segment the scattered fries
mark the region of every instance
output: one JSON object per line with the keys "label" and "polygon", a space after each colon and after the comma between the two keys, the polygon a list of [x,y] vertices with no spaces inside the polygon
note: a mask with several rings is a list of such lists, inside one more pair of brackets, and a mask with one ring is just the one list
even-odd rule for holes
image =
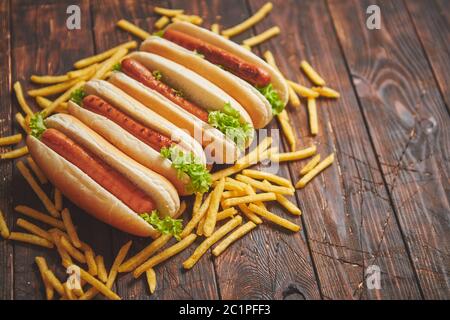
{"label": "scattered fries", "polygon": [[146,273],[147,282],[149,287],[150,292],[152,295],[155,291],[156,287],[156,276],[155,272],[153,268],[151,268],[147,270]]}
{"label": "scattered fries", "polygon": [[317,135],[319,130],[318,127],[318,120],[316,103],[316,99],[314,98],[308,98],[307,106],[308,108],[309,121],[310,127],[310,131],[312,135]]}
{"label": "scattered fries", "polygon": [[251,47],[259,44],[279,34],[281,29],[277,26],[275,26],[271,28],[258,35],[254,36],[243,41],[243,45],[246,45]]}
{"label": "scattered fries", "polygon": [[207,197],[204,202],[197,211],[194,212],[192,217],[191,219],[184,228],[181,234],[181,238],[184,238],[189,235],[204,217],[210,205],[212,194],[210,193]]}
{"label": "scattered fries", "polygon": [[22,139],[22,135],[23,134],[19,134],[21,133],[13,135],[4,137],[0,137],[0,146],[4,146],[8,145],[15,144],[19,143]]}
{"label": "scattered fries", "polygon": [[300,68],[304,71],[308,78],[315,84],[319,86],[325,86],[326,82],[323,79],[312,67],[307,61],[303,60],[300,64]]}
{"label": "scattered fries", "polygon": [[10,240],[14,240],[23,242],[40,246],[48,248],[52,248],[54,247],[53,243],[41,237],[32,234],[17,232],[10,232],[10,234],[8,238]]}
{"label": "scattered fries", "polygon": [[43,213],[29,207],[21,205],[19,205],[15,207],[15,211],[16,211],[34,219],[52,226],[61,230],[65,230],[65,227],[62,221]]}
{"label": "scattered fries", "polygon": [[85,255],[73,246],[66,237],[60,237],[60,241],[61,245],[69,255],[79,262],[84,264],[86,261]]}
{"label": "scattered fries", "polygon": [[71,80],[61,83],[55,84],[50,86],[44,87],[38,89],[30,90],[27,92],[29,96],[35,97],[40,96],[42,97],[49,96],[57,94],[64,92],[80,81],[79,79],[71,79]]}
{"label": "scattered fries", "polygon": [[32,116],[34,112],[33,112],[31,108],[27,103],[24,97],[22,87],[19,81],[16,81],[13,86],[14,92],[15,90],[16,97],[20,106],[25,113],[26,114],[30,116]]}
{"label": "scattered fries", "polygon": [[61,297],[65,297],[65,292],[64,287],[63,285],[50,269],[46,269],[44,273],[45,277],[45,279],[47,279],[49,285],[51,285],[54,290],[58,292],[58,293]]}
{"label": "scattered fries", "polygon": [[101,65],[96,71],[93,77],[91,78],[96,79],[105,79],[106,77],[106,73],[112,69],[114,65],[120,61],[128,52],[128,49],[121,47],[109,58],[101,64]]}
{"label": "scattered fries", "polygon": [[184,10],[180,9],[170,9],[159,7],[154,7],[154,12],[161,15],[169,17],[174,17],[176,16],[184,13]]}
{"label": "scattered fries", "polygon": [[252,203],[258,201],[271,201],[276,200],[276,196],[274,192],[270,192],[266,193],[261,193],[253,195],[246,196],[227,199],[223,202],[226,207],[231,207],[236,205],[243,204]]}
{"label": "scattered fries", "polygon": [[319,93],[315,91],[314,90],[301,85],[292,81],[288,80],[287,81],[288,85],[299,95],[302,97],[309,98],[315,98],[319,97]]}
{"label": "scattered fries", "polygon": [[[280,194],[276,194],[277,198],[277,201],[286,209],[292,214],[297,215],[301,215],[301,210],[293,203],[287,199],[287,198]],[[270,185],[270,183],[266,180],[263,181],[263,182],[268,185]]]}
{"label": "scattered fries", "polygon": [[232,37],[241,33],[245,31],[253,26],[259,22],[272,10],[273,6],[271,2],[268,2],[261,8],[251,17],[247,19],[241,23],[231,28],[222,31],[222,35],[229,37]]}
{"label": "scattered fries", "polygon": [[243,204],[239,204],[238,206],[239,208],[242,212],[248,219],[256,224],[262,224],[263,222],[258,216],[248,209],[247,205]]}
{"label": "scattered fries", "polygon": [[297,225],[275,214],[274,214],[267,210],[257,206],[254,204],[250,204],[249,207],[250,210],[266,219],[287,229],[296,232],[300,230],[300,226]]}
{"label": "scattered fries", "polygon": [[304,159],[310,157],[316,153],[316,146],[314,145],[312,146],[295,152],[281,153],[275,154],[271,156],[271,161],[283,162],[284,161],[292,161]]}
{"label": "scattered fries", "polygon": [[31,81],[38,84],[52,84],[64,82],[69,80],[69,76],[67,75],[60,75],[56,76],[46,75],[40,76],[36,75],[32,75],[30,78]]}
{"label": "scattered fries", "polygon": [[293,188],[293,186],[291,182],[287,179],[281,177],[277,175],[271,173],[255,170],[247,169],[242,171],[242,174],[249,177],[257,179],[265,179],[269,181],[273,182],[279,185],[289,188]]}
{"label": "scattered fries", "polygon": [[0,209],[0,234],[4,239],[8,239],[10,235],[10,232],[7,226],[7,224],[4,216],[2,211]]}
{"label": "scattered fries", "polygon": [[300,171],[300,175],[302,176],[306,174],[310,171],[320,162],[320,158],[321,158],[320,154],[318,154],[312,158]]}
{"label": "scattered fries", "polygon": [[200,17],[196,15],[188,15],[180,14],[172,18],[172,20],[173,22],[182,21],[188,22],[196,25],[200,25],[203,23],[203,19]]}
{"label": "scattered fries", "polygon": [[330,98],[338,98],[340,97],[340,93],[335,90],[328,87],[313,87],[312,90],[318,93],[320,96]]}
{"label": "scattered fries", "polygon": [[46,296],[47,300],[52,300],[54,295],[54,289],[53,287],[47,278],[45,274],[46,271],[49,270],[45,258],[38,256],[34,258],[37,265],[42,279],[45,287]]}
{"label": "scattered fries", "polygon": [[54,193],[54,199],[55,207],[57,211],[61,211],[62,209],[63,204],[62,201],[62,195],[61,191],[57,188],[55,188]]}
{"label": "scattered fries", "polygon": [[158,29],[163,29],[169,22],[170,24],[170,20],[167,16],[163,16],[157,20],[154,25],[154,27]]}
{"label": "scattered fries", "polygon": [[87,247],[85,251],[84,252],[85,257],[88,268],[88,271],[90,275],[95,276],[98,274],[98,270],[97,265],[95,259],[95,254],[91,247]]}
{"label": "scattered fries", "polygon": [[302,188],[316,176],[322,171],[332,164],[334,161],[334,153],[332,153],[326,158],[318,164],[311,170],[299,180],[295,186],[297,188]]}
{"label": "scattered fries", "polygon": [[219,34],[220,33],[220,29],[219,24],[215,23],[211,25],[211,31],[217,34]]}
{"label": "scattered fries", "polygon": [[75,84],[68,90],[60,96],[55,100],[54,100],[50,106],[46,108],[42,111],[45,117],[47,117],[51,115],[62,103],[67,101],[70,97],[73,92],[78,89],[84,86],[85,85],[85,81],[80,81]]}
{"label": "scattered fries", "polygon": [[40,169],[30,155],[27,159],[28,164],[38,179],[41,184],[46,184],[48,181],[46,177]]}
{"label": "scattered fries", "polygon": [[21,218],[20,218],[16,220],[16,225],[22,228],[35,235],[45,239],[51,242],[52,242],[52,238],[50,234],[46,231],[36,225]]}
{"label": "scattered fries", "polygon": [[218,229],[209,237],[205,240],[196,248],[194,252],[188,259],[183,262],[183,267],[186,269],[191,269],[209,248],[229,232],[242,223],[242,216],[236,216]]}
{"label": "scattered fries", "polygon": [[103,256],[99,255],[98,254],[95,258],[95,260],[98,270],[98,279],[104,283],[106,283],[108,279],[108,277],[105,265]]}
{"label": "scattered fries", "polygon": [[144,40],[150,37],[152,35],[151,34],[145,31],[127,20],[121,19],[118,23],[117,21],[117,26],[130,33]]}
{"label": "scattered fries", "polygon": [[66,230],[72,244],[77,248],[81,248],[82,246],[81,242],[79,238],[72,220],[69,210],[66,207],[61,213],[62,219]]}
{"label": "scattered fries", "polygon": [[257,225],[251,221],[249,221],[235,230],[227,237],[217,246],[216,246],[212,252],[214,256],[218,256],[230,246],[231,244],[239,239],[256,227]]}
{"label": "scattered fries", "polygon": [[258,189],[266,192],[270,192],[280,194],[294,195],[294,189],[290,187],[279,186],[275,186],[271,184],[268,185],[260,181],[254,179],[250,177],[244,175],[238,174],[236,177],[238,180],[248,184]]}
{"label": "scattered fries", "polygon": [[99,54],[89,57],[83,59],[76,62],[75,62],[74,66],[76,69],[80,69],[91,65],[105,60],[109,58],[115,54],[120,48],[130,49],[134,49],[138,46],[136,41],[130,41],[117,46],[113,48]]}
{"label": "scattered fries", "polygon": [[226,209],[221,211],[217,213],[217,216],[216,221],[221,221],[226,219],[230,217],[232,217],[237,214],[237,210],[233,207]]}
{"label": "scattered fries", "polygon": [[225,179],[223,177],[212,192],[211,200],[203,227],[203,232],[206,237],[209,237],[213,233],[216,223],[217,213],[219,208],[220,202],[224,188],[225,183]]}
{"label": "scattered fries", "polygon": [[30,130],[27,124],[26,123],[25,119],[21,113],[20,112],[15,114],[15,118],[17,122],[26,133],[29,133]]}
{"label": "scattered fries", "polygon": [[29,151],[27,146],[23,146],[25,147],[18,148],[8,152],[0,154],[0,159],[13,159],[21,157],[27,154],[28,154]]}
{"label": "scattered fries", "polygon": [[288,114],[285,109],[281,112],[281,113],[277,115],[277,117],[280,123],[283,132],[290,146],[291,151],[294,152],[296,149],[296,140],[293,129],[292,128],[290,124]]}

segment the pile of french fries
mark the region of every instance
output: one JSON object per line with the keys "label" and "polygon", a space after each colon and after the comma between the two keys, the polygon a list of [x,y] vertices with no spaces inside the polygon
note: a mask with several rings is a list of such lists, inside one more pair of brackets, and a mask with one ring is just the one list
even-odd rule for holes
{"label": "pile of french fries", "polygon": [[[47,227],[41,227],[23,218],[18,218],[15,225],[28,232],[10,232],[4,215],[0,210],[0,235],[6,239],[23,242],[57,250],[64,268],[77,267],[81,278],[80,286],[74,289],[67,282],[61,282],[49,268],[45,258],[40,256],[34,258],[44,285],[47,299],[53,299],[57,293],[60,299],[71,300],[83,300],[92,299],[99,293],[109,299],[121,299],[111,289],[118,274],[132,272],[135,278],[145,273],[150,293],[156,290],[156,276],[154,268],[190,246],[202,236],[201,241],[190,257],[183,262],[184,269],[191,269],[211,247],[213,256],[219,256],[235,242],[264,222],[268,222],[297,233],[301,226],[269,211],[266,206],[267,202],[276,202],[295,218],[303,213],[288,197],[294,195],[296,188],[303,188],[316,176],[334,162],[334,153],[322,160],[315,145],[297,151],[296,141],[287,110],[277,116],[286,139],[292,152],[280,153],[277,147],[272,147],[272,138],[268,137],[262,140],[256,148],[240,159],[232,166],[212,174],[213,190],[206,194],[196,194],[190,219],[185,225],[178,242],[165,248],[173,236],[163,234],[132,257],[126,259],[132,244],[131,240],[122,246],[108,271],[102,255],[96,254],[88,244],[80,240],[68,209],[64,207],[62,194],[57,188],[53,188],[53,197],[48,196],[42,186],[48,184],[48,180],[31,157],[16,163],[17,168],[42,203],[47,214],[24,205],[15,206],[15,211],[38,222]],[[96,55],[85,58],[74,63],[74,69],[62,75],[32,75],[29,80],[44,87],[27,91],[28,96],[34,99],[47,117],[55,112],[65,112],[71,94],[91,79],[106,79],[114,66],[139,44],[135,41],[129,41]],[[311,135],[317,135],[319,127],[315,100],[320,97],[338,98],[340,93],[328,87],[323,79],[305,60],[299,66],[316,87],[309,88],[288,80],[290,105],[298,108],[301,104],[299,97],[307,99]],[[312,158],[299,172],[300,178],[294,186],[289,180],[267,172],[248,168],[262,161],[281,162]],[[210,30],[227,38],[233,37],[249,29],[267,16],[274,6],[269,2],[248,19],[231,28],[220,31],[219,24],[213,23]],[[170,9],[155,7],[154,12],[161,16],[155,23],[155,28],[159,30],[176,21],[185,21],[198,25],[203,24],[203,19],[195,15],[188,15],[181,9]],[[34,112],[26,100],[20,81],[13,86],[21,111],[15,114],[16,121],[26,134],[30,132],[29,121]],[[249,49],[279,34],[279,27],[274,26],[263,33],[243,41],[242,45]],[[125,20],[120,20],[116,25],[143,40],[152,34]],[[22,157],[29,152],[25,146],[0,154],[0,159],[12,159]],[[0,147],[18,144],[23,140],[22,133],[0,138]],[[269,64],[279,70],[271,52],[267,51],[263,56]],[[184,200],[176,217],[181,216],[187,208]],[[48,98],[56,95],[54,101]]]}

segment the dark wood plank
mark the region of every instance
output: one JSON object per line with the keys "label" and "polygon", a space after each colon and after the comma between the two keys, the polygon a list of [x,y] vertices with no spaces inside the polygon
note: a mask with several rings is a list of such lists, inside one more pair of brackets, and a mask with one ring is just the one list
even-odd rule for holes
{"label": "dark wood plank", "polygon": [[[88,0],[79,1],[82,17],[80,30],[67,30],[66,25],[66,8],[73,3],[69,1],[46,1],[46,4],[40,4],[35,1],[13,1],[12,14],[12,62],[13,68],[12,77],[13,81],[20,80],[25,90],[32,87],[28,80],[31,74],[63,74],[71,69],[73,62],[85,56],[93,54],[91,27]],[[34,263],[34,256],[43,255],[48,259],[50,266],[62,280],[66,278],[65,270],[61,266],[56,251],[39,248],[16,242],[15,246],[14,280],[15,299],[41,299],[45,297],[38,271]],[[78,225],[81,238],[92,245],[96,252],[105,256],[106,261],[110,260],[110,232],[108,227],[92,218],[66,200],[64,204],[70,208],[76,225]],[[46,212],[44,208],[30,188],[18,172],[15,172],[13,186],[7,190],[15,205],[25,204]],[[50,195],[53,189],[47,185],[45,191]],[[14,98],[15,113],[20,109]],[[8,213],[16,218],[19,214]],[[24,192],[14,192],[19,189]],[[31,105],[33,100],[28,99]]]}
{"label": "dark wood plank", "polygon": [[[144,275],[136,281],[131,274],[120,277],[117,282],[118,293],[125,299],[218,299],[218,291],[215,282],[213,264],[209,261],[204,259],[198,263],[196,271],[186,272],[182,271],[182,262],[193,252],[194,244],[191,247],[169,261],[155,268],[157,275],[157,291],[150,296]],[[168,3],[163,1],[113,1],[106,2],[94,2],[92,7],[97,51],[101,51],[133,38],[127,33],[117,28],[114,23],[122,18],[131,21],[146,30],[152,31],[154,23],[158,17],[153,14],[153,6],[158,6],[168,7]],[[129,236],[114,230],[113,235],[113,246],[115,251],[131,237]],[[140,239],[133,237],[133,252],[137,252],[149,243],[149,239]],[[185,220],[190,216],[190,210],[186,211]],[[175,239],[168,244],[175,244]]]}
{"label": "dark wood plank", "polygon": [[[279,25],[283,32],[279,37],[262,45],[261,50],[272,50],[285,76],[308,86],[311,82],[299,71],[299,64],[302,59],[309,61],[332,87],[336,88],[343,97],[337,100],[319,99],[317,103],[320,122],[320,134],[316,137],[310,137],[305,99],[300,108],[287,107],[289,114],[296,128],[299,148],[315,143],[322,158],[332,152],[336,153],[336,163],[305,188],[297,191],[297,196],[302,208],[308,241],[317,272],[323,297],[334,299],[376,299],[421,298],[397,222],[392,217],[393,211],[387,199],[387,194],[365,126],[346,69],[326,6],[325,1],[273,1],[275,8],[268,19],[255,27],[258,33],[274,25]],[[369,265],[378,265],[382,273],[382,290],[371,290],[366,287],[364,272]],[[295,180],[306,161],[290,163],[289,168]],[[250,0],[251,8],[255,10],[264,4],[264,0]]]}
{"label": "dark wood plank", "polygon": [[[12,114],[10,88],[12,87],[10,74],[11,70],[10,25],[10,1],[2,1],[0,4],[0,107],[0,119],[3,119],[0,123],[0,136],[6,136],[13,133],[12,122]],[[13,281],[14,275],[12,271],[13,267],[13,245],[6,240],[0,239],[0,261],[2,261],[0,268],[0,299],[5,300],[13,299]],[[6,217],[8,225],[12,226],[12,217],[11,213],[12,204],[9,191],[12,185],[12,161],[2,161],[0,164],[0,175],[2,178],[0,189],[0,209]],[[0,147],[0,152],[5,152],[11,148],[8,147]]]}
{"label": "dark wood plank", "polygon": [[435,0],[431,1],[404,1],[408,9],[420,40],[437,81],[448,110],[450,111],[450,53],[448,44],[450,37],[450,13],[448,9],[449,3],[447,0]]}
{"label": "dark wood plank", "polygon": [[[403,2],[396,1],[329,1],[330,9],[340,41],[379,160],[385,180],[389,186],[389,195],[395,207],[395,212],[406,240],[425,299],[448,299],[450,294],[449,269],[449,245],[450,241],[449,218],[450,207],[449,203],[450,145],[449,117],[438,88]],[[376,4],[381,7],[382,21],[381,30],[369,31],[365,25],[365,10],[371,4]]]}
{"label": "dark wood plank", "polygon": [[[236,243],[220,256],[214,259],[216,273],[222,299],[319,299],[320,296],[310,257],[303,232],[296,233],[288,232],[269,223],[264,223]],[[174,7],[184,7],[191,13],[199,14],[206,19],[204,26],[209,26],[218,20],[224,29],[238,23],[249,17],[251,13],[244,1],[195,1],[188,4],[183,1],[172,1]],[[277,205],[268,205],[268,209],[296,223],[301,224],[300,218],[287,214]],[[279,145],[282,151],[284,147],[277,138],[279,133],[277,124],[275,120],[267,127],[268,131],[274,130],[274,146]],[[275,167],[269,169],[285,177],[289,177],[287,165],[281,165],[279,169]],[[253,34],[251,30],[233,39],[235,41],[240,41]],[[212,259],[210,256],[202,259]],[[264,136],[260,136],[261,141]]]}

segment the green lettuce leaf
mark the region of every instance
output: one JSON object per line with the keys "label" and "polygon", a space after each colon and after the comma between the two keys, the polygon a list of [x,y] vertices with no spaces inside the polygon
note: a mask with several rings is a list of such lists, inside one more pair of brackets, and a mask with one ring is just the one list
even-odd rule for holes
{"label": "green lettuce leaf", "polygon": [[188,175],[190,179],[190,184],[188,185],[188,189],[194,192],[203,193],[208,191],[212,183],[211,176],[205,167],[195,156],[192,152],[187,153],[179,149],[177,146],[174,145],[169,148],[164,147],[160,150],[160,154],[165,158],[170,160],[172,163],[172,167],[176,169],[178,174],[180,177],[184,174]]}
{"label": "green lettuce leaf", "polygon": [[115,64],[114,64],[112,68],[112,71],[121,71],[121,63],[119,62]]}
{"label": "green lettuce leaf", "polygon": [[31,117],[30,122],[31,135],[39,139],[44,132],[47,128],[44,122],[44,117],[42,113],[43,112],[37,112]]}
{"label": "green lettuce leaf", "polygon": [[257,88],[265,97],[268,100],[272,107],[272,112],[275,116],[282,112],[285,106],[284,105],[275,89],[274,89],[272,84],[270,84],[264,87],[257,87]]}
{"label": "green lettuce leaf", "polygon": [[152,73],[153,77],[157,80],[160,81],[162,77],[162,75],[161,71],[157,70],[154,70]]}
{"label": "green lettuce leaf", "polygon": [[144,213],[138,215],[145,220],[145,221],[151,225],[157,230],[163,234],[169,234],[174,236],[177,240],[181,240],[180,235],[183,228],[182,223],[182,219],[174,219],[168,216],[161,219],[158,215],[157,210],[154,210],[150,213],[152,214]]}
{"label": "green lettuce leaf", "polygon": [[71,94],[70,99],[72,101],[78,104],[79,105],[83,104],[82,103],[83,98],[87,95],[86,94],[84,90],[84,88],[78,88]]}
{"label": "green lettuce leaf", "polygon": [[247,141],[251,136],[253,127],[250,124],[241,122],[239,112],[231,107],[231,106],[228,102],[221,111],[211,111],[208,116],[208,123],[226,135],[226,136],[237,144],[239,148],[243,149]]}

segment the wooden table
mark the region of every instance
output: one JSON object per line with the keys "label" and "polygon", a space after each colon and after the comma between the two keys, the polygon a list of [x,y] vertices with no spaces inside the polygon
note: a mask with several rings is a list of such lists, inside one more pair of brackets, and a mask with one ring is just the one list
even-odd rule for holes
{"label": "wooden table", "polygon": [[[190,272],[182,270],[181,263],[193,251],[192,247],[157,268],[158,287],[156,293],[150,296],[143,276],[135,281],[131,275],[120,276],[113,289],[125,299],[450,299],[450,61],[449,50],[450,36],[448,0],[413,1],[337,0],[273,0],[274,9],[266,20],[234,40],[239,42],[276,24],[283,30],[280,36],[254,49],[259,54],[268,49],[272,51],[286,77],[310,85],[298,68],[301,59],[307,59],[341,95],[340,100],[319,100],[320,134],[316,137],[310,137],[305,103],[299,108],[287,107],[295,127],[299,148],[315,143],[323,156],[335,150],[337,157],[335,164],[306,187],[297,191],[294,200],[303,211],[301,218],[288,218],[302,225],[302,232],[293,234],[265,223],[214,260],[208,253]],[[19,107],[10,88],[17,79],[28,89],[34,86],[28,80],[31,74],[62,74],[70,69],[74,61],[109,48],[134,37],[114,26],[123,17],[148,30],[152,30],[156,17],[152,10],[154,5],[186,9],[188,13],[202,15],[206,27],[217,21],[226,28],[242,21],[263,5],[266,0],[188,1],[150,1],[146,0],[72,1],[0,0],[0,135],[4,136],[20,131],[13,118]],[[37,255],[45,256],[53,270],[58,269],[58,276],[64,277],[56,252],[10,241],[0,240],[0,299],[42,299],[45,293],[33,258]],[[1,183],[0,205],[12,229],[19,215],[12,208],[18,204],[25,204],[44,210],[11,161],[1,161],[0,166]],[[108,267],[118,250],[130,237],[94,220],[69,203],[83,239],[92,244],[96,252],[105,256]],[[66,6],[76,3],[81,7],[81,30],[66,30]],[[381,30],[366,29],[366,7],[376,3],[381,9]],[[371,289],[366,283],[365,269],[371,265],[379,266],[381,273],[381,290]],[[305,161],[280,166],[282,175],[295,181]],[[132,252],[136,252],[149,241],[131,237],[134,241]],[[268,208],[286,217],[286,213],[274,206]],[[269,128],[279,127],[274,119]]]}

